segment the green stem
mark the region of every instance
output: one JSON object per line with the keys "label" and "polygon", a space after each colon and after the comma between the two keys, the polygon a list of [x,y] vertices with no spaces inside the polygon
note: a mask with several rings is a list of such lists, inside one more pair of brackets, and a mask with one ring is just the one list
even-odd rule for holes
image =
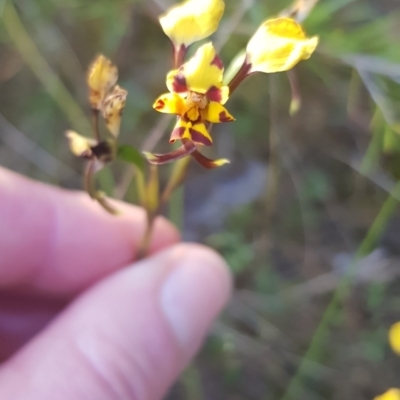
{"label": "green stem", "polygon": [[228,84],[229,88],[229,96],[232,96],[233,93],[244,79],[249,75],[250,67],[251,69],[251,64],[248,64],[246,59],[245,59],[241,67],[236,74]]}
{"label": "green stem", "polygon": [[150,165],[149,168],[150,169],[149,178],[145,187],[144,198],[144,206],[146,210],[146,218],[147,216],[146,225],[146,229],[139,245],[136,260],[139,260],[144,258],[148,255],[151,242],[154,223],[155,220],[160,211],[159,177],[158,172],[158,166],[154,165]]}
{"label": "green stem", "polygon": [[382,117],[380,110],[376,110],[375,115],[371,124],[372,138],[368,147],[366,153],[361,162],[360,170],[363,175],[367,175],[375,170],[379,162],[383,147],[384,135],[384,131]]}
{"label": "green stem", "polygon": [[151,243],[152,236],[154,224],[155,219],[157,215],[157,213],[152,213],[151,211],[147,210],[146,211],[146,229],[140,243],[138,247],[137,255],[135,260],[138,261],[145,258],[148,254]]}
{"label": "green stem", "polygon": [[93,109],[92,110],[92,116],[93,132],[94,138],[97,140],[98,144],[101,140],[99,130],[99,110]]}
{"label": "green stem", "polygon": [[85,171],[84,176],[84,180],[83,185],[85,190],[89,195],[93,199],[97,201],[107,212],[113,215],[119,214],[119,211],[112,206],[107,200],[106,196],[101,191],[97,191],[96,188],[94,178],[95,173],[96,161],[93,159],[88,161]]}
{"label": "green stem", "polygon": [[270,85],[270,122],[269,149],[269,155],[267,173],[266,196],[266,215],[267,223],[269,226],[275,209],[279,188],[279,178],[281,170],[280,165],[280,161],[278,151],[278,120],[278,109],[276,103],[279,93],[279,84],[277,76],[271,76],[269,81]]}

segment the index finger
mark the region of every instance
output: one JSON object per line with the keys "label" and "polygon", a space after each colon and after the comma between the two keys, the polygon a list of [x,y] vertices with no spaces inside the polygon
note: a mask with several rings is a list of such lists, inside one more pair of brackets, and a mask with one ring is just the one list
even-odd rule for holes
{"label": "index finger", "polygon": [[[70,294],[79,291],[115,270],[133,261],[139,244],[146,227],[145,211],[138,207],[120,204],[124,214],[117,216],[109,215],[84,193],[64,190],[33,181],[0,167],[0,289],[27,285],[41,290],[63,294]],[[179,241],[179,235],[176,229],[162,217],[156,220],[150,251],[155,252]]]}

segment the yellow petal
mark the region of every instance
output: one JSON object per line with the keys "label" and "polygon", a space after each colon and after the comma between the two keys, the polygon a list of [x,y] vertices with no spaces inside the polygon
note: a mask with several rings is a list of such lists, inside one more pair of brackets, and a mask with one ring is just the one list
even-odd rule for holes
{"label": "yellow petal", "polygon": [[390,389],[381,395],[374,398],[374,400],[400,400],[400,389],[394,388],[392,388]]}
{"label": "yellow petal", "polygon": [[224,1],[220,0],[188,0],[169,9],[167,12],[160,16],[160,23],[164,31],[178,49],[181,45],[188,46],[195,42],[203,39],[211,35],[217,30],[219,22],[224,12]]}
{"label": "yellow petal", "polygon": [[80,157],[89,158],[92,156],[92,152],[91,147],[96,145],[96,140],[84,137],[77,133],[73,131],[67,131],[65,134],[69,142],[69,147],[71,151],[75,156]]}
{"label": "yellow petal", "polygon": [[[199,48],[191,59],[180,68],[172,71],[168,74],[166,83],[169,90],[174,93],[184,93],[190,91],[205,94],[211,90],[221,89],[223,84],[222,85],[224,67],[215,50],[212,43],[207,43]],[[223,87],[226,93],[227,87]]]}
{"label": "yellow petal", "polygon": [[92,108],[99,110],[101,109],[101,105],[110,89],[115,85],[118,79],[118,69],[111,61],[102,55],[98,55],[89,68],[87,78],[87,82],[89,89],[89,100]]}
{"label": "yellow petal", "polygon": [[394,352],[400,355],[400,322],[398,322],[393,324],[389,330],[389,342],[391,347]]}
{"label": "yellow petal", "polygon": [[212,139],[209,133],[206,128],[205,124],[202,122],[200,122],[192,125],[189,121],[187,128],[184,132],[182,136],[182,139],[188,139],[199,145],[211,146],[212,144]]}
{"label": "yellow petal", "polygon": [[114,137],[118,137],[120,128],[121,120],[122,113],[126,103],[127,91],[123,89],[117,85],[113,90],[106,98],[103,104],[102,110],[104,119],[109,130]]}
{"label": "yellow petal", "polygon": [[173,93],[166,93],[157,98],[152,107],[157,111],[164,113],[171,114],[182,115],[186,112],[187,108],[185,102],[183,98],[177,94]]}
{"label": "yellow petal", "polygon": [[184,134],[186,134],[186,138],[190,136],[189,130],[189,126],[191,126],[191,122],[181,119],[183,118],[178,118],[170,137],[169,143],[173,143],[177,140],[181,140]]}
{"label": "yellow petal", "polygon": [[307,38],[301,26],[293,20],[289,18],[278,18],[276,19],[268,20],[263,23],[250,40],[246,48],[247,56],[247,62],[251,64],[251,68],[249,72],[263,72],[268,73],[286,71],[294,67],[298,62],[309,58],[314,51],[318,43],[318,37]]}
{"label": "yellow petal", "polygon": [[203,116],[204,119],[212,123],[218,123],[234,121],[235,120],[233,116],[227,111],[227,109],[220,104],[216,102],[210,102],[207,108],[202,112]]}
{"label": "yellow petal", "polygon": [[185,115],[186,118],[194,122],[198,120],[200,116],[200,111],[198,107],[193,107],[189,109]]}

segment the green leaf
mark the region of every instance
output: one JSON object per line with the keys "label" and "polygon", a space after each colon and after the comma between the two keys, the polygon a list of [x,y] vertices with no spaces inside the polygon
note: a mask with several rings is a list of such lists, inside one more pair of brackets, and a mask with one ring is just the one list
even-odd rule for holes
{"label": "green leaf", "polygon": [[117,157],[121,160],[130,163],[134,165],[143,173],[144,173],[145,167],[145,160],[141,152],[132,146],[123,144],[118,146],[118,150]]}

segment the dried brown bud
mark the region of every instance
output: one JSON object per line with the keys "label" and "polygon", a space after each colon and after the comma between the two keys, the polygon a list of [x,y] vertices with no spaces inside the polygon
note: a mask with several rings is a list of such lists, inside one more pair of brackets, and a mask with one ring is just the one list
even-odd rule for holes
{"label": "dried brown bud", "polygon": [[93,109],[100,110],[103,102],[109,91],[116,83],[118,79],[118,69],[112,62],[103,55],[98,55],[89,68],[87,78],[87,82],[89,89],[89,100]]}
{"label": "dried brown bud", "polygon": [[106,98],[103,104],[102,111],[106,124],[109,130],[114,137],[117,138],[119,134],[121,121],[121,117],[126,103],[127,91],[123,89],[117,85],[113,90]]}

